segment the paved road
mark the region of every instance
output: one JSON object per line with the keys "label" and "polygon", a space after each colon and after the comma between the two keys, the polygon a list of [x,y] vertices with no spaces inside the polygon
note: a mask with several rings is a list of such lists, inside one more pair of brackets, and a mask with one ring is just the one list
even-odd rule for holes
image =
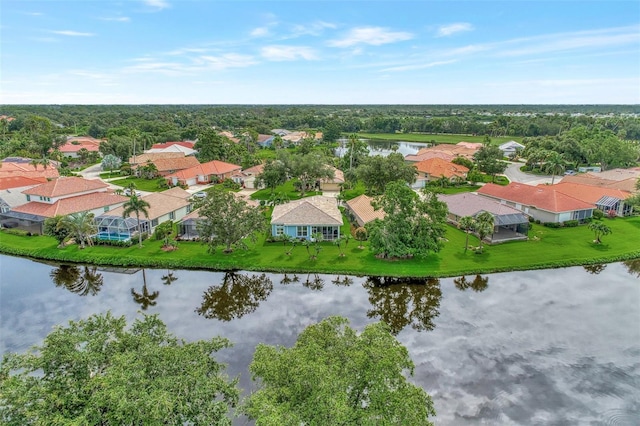
{"label": "paved road", "polygon": [[[546,184],[550,184],[552,179],[551,175],[537,175],[525,173],[519,170],[524,165],[523,163],[515,162],[516,163],[510,162],[504,174],[508,177],[511,182],[525,183],[531,185]],[[556,176],[554,183],[557,183],[561,178],[561,176]]]}

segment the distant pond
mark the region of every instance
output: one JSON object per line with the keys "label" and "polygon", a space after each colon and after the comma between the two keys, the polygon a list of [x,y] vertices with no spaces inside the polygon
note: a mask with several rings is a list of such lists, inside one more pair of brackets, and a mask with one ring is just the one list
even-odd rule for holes
{"label": "distant pond", "polygon": [[[421,149],[430,146],[430,144],[417,142],[397,141],[383,141],[377,140],[361,139],[366,142],[369,150],[369,155],[375,155],[388,156],[390,153],[395,152],[401,153],[403,156],[415,154]],[[345,154],[348,148],[347,144],[348,140],[346,139],[339,139],[338,142],[342,145],[335,149],[336,156],[341,157]]]}
{"label": "distant pond", "polygon": [[111,310],[116,315],[125,315],[130,321],[142,312],[157,313],[173,333],[190,341],[221,335],[233,341],[235,347],[219,352],[219,360],[228,364],[228,374],[240,377],[240,386],[248,391],[252,384],[246,370],[258,342],[290,346],[305,327],[331,315],[346,316],[357,330],[374,321],[385,320],[408,349],[416,365],[413,381],[432,395],[438,415],[435,419],[437,425],[512,425],[587,424],[636,425],[640,415],[640,261],[596,266],[472,276],[444,279],[398,279],[307,274],[265,274],[249,272],[228,273],[200,271],[137,270],[117,271],[93,267],[48,265],[21,258],[0,256],[0,348],[1,352],[22,351],[41,342],[53,326]]}

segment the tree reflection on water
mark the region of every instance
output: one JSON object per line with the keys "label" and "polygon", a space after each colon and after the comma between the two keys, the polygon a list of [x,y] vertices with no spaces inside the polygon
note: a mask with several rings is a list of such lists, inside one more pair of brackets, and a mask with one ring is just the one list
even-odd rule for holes
{"label": "tree reflection on water", "polygon": [[601,273],[608,266],[605,264],[593,264],[591,265],[584,265],[583,268],[584,268],[586,272],[596,275]]}
{"label": "tree reflection on water", "polygon": [[266,274],[256,275],[251,275],[234,272],[226,272],[221,285],[210,286],[203,295],[203,300],[201,306],[195,310],[198,314],[210,319],[217,319],[223,321],[230,321],[243,316],[256,310],[260,302],[265,301],[273,289],[273,284],[270,278]]}
{"label": "tree reflection on water", "polygon": [[640,278],[640,259],[635,259],[631,260],[625,261],[623,263],[626,267],[629,273],[629,274],[634,275],[639,278]]}
{"label": "tree reflection on water", "polygon": [[463,276],[453,279],[454,284],[459,290],[464,291],[470,288],[471,289],[477,292],[481,292],[487,289],[488,285],[489,277],[483,277],[480,275],[476,275],[473,281],[467,280],[466,276]]}
{"label": "tree reflection on water", "polygon": [[439,308],[442,295],[439,278],[406,278],[384,277],[368,277],[363,286],[369,292],[369,301],[373,307],[367,313],[368,318],[378,318],[390,326],[392,333],[396,334],[410,324],[413,329],[420,331],[427,331],[435,329],[434,318],[439,315]]}
{"label": "tree reflection on water", "polygon": [[149,306],[155,306],[157,302],[156,300],[159,295],[159,291],[155,291],[151,293],[149,293],[147,286],[145,269],[142,269],[143,285],[142,292],[140,293],[136,292],[132,287],[131,292],[134,302],[140,305],[142,310],[147,310]]}
{"label": "tree reflection on water", "polygon": [[103,278],[102,274],[97,272],[97,266],[86,266],[80,267],[72,265],[61,265],[50,272],[50,276],[54,284],[59,287],[63,287],[72,292],[81,296],[96,295],[100,290],[103,283]]}

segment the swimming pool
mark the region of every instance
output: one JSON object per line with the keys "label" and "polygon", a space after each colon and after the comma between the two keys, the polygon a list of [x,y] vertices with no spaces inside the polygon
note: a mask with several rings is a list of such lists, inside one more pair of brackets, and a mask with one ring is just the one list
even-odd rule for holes
{"label": "swimming pool", "polygon": [[128,234],[120,233],[116,233],[100,232],[96,235],[98,239],[103,240],[113,240],[126,241],[130,239],[130,235]]}

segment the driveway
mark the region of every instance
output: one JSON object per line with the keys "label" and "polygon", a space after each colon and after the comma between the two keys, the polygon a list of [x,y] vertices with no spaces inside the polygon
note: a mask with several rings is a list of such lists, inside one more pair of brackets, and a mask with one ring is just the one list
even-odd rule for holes
{"label": "driveway", "polygon": [[[522,167],[525,163],[513,162],[509,162],[508,166],[504,173],[511,182],[524,183],[531,185],[546,184],[550,184],[552,179],[551,175],[543,175],[531,174],[520,171],[520,167]],[[557,183],[563,176],[556,176],[554,183]]]}

